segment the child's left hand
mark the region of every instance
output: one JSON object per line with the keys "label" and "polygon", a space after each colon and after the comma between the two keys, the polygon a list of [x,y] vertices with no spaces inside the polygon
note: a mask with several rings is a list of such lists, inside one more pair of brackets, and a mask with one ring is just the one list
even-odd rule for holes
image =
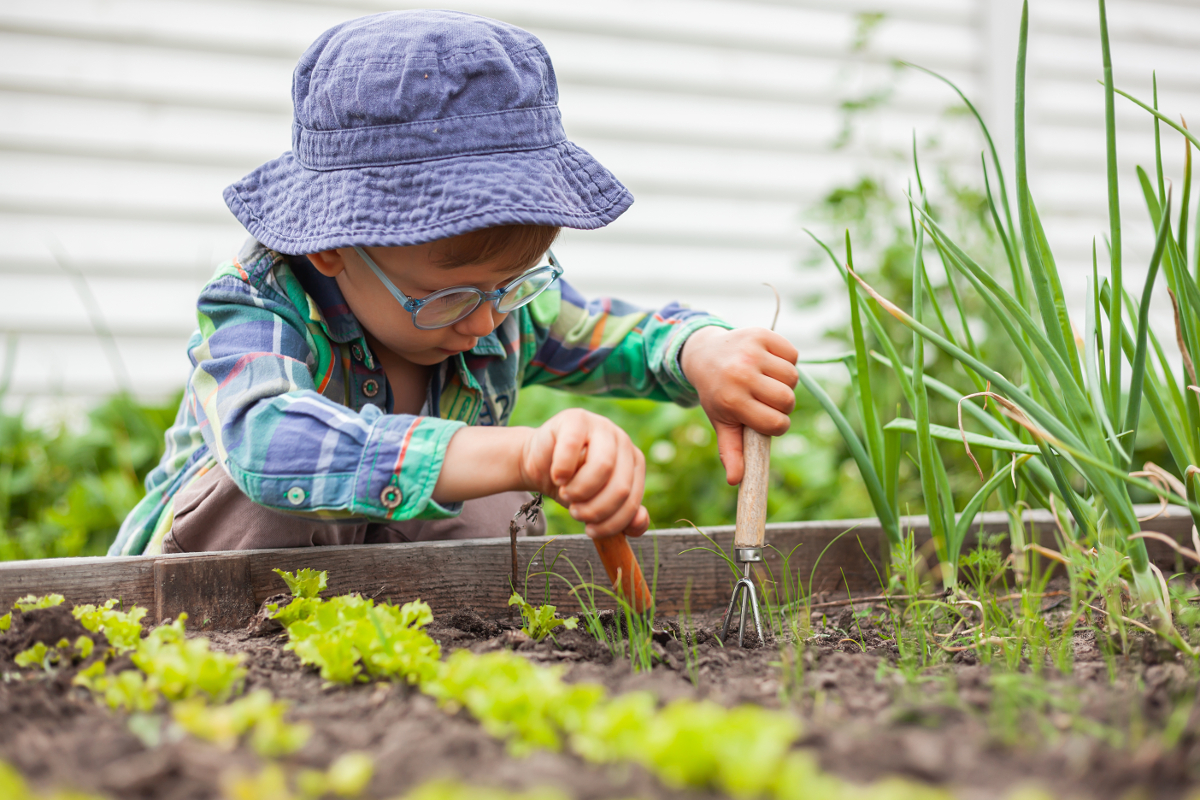
{"label": "child's left hand", "polygon": [[714,326],[707,326],[690,335],[681,352],[680,363],[684,373],[698,392],[700,403],[712,423],[717,436],[718,450],[730,485],[740,484],[743,476],[743,425],[766,435],[777,436],[787,432],[790,425],[789,415],[795,405],[795,387],[798,382],[798,350],[783,336],[762,328],[727,330]]}

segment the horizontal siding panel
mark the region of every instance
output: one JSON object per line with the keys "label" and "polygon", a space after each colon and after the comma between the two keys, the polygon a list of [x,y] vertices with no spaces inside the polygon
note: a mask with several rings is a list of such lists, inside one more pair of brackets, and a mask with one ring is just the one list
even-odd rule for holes
{"label": "horizontal siding panel", "polygon": [[149,399],[163,399],[175,393],[186,381],[191,369],[186,354],[187,333],[181,336],[165,331],[153,337],[117,337],[115,343],[120,359],[115,365],[111,359],[111,350],[94,337],[86,328],[73,333],[22,333],[10,389],[13,395],[37,398],[40,407],[48,397],[101,396],[122,389],[126,374],[133,389]]}

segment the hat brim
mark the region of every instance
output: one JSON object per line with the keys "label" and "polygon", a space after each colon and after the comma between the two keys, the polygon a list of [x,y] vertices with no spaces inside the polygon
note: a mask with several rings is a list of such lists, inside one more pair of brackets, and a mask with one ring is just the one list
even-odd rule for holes
{"label": "hat brim", "polygon": [[631,193],[585,150],[567,141],[540,149],[466,156],[408,164],[323,171],[306,169],[289,150],[225,189],[223,198],[234,215],[259,242],[282,253],[297,255],[350,246],[408,246],[502,225],[522,224],[594,229],[611,223],[634,202]]}

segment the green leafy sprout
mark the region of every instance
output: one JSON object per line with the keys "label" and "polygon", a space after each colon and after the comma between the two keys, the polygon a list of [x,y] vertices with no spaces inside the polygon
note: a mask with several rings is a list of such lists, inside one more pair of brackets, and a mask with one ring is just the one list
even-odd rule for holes
{"label": "green leafy sprout", "polygon": [[30,594],[18,599],[14,604],[14,608],[22,612],[28,612],[37,609],[44,609],[61,605],[64,601],[63,595],[57,594],[51,594],[39,597]]}
{"label": "green leafy sprout", "polygon": [[517,606],[521,614],[523,622],[522,631],[537,642],[552,634],[556,628],[561,627],[570,630],[576,629],[578,625],[577,617],[561,618],[556,616],[557,606],[547,604],[537,607],[531,606],[518,592],[513,592],[508,602],[508,606]]}
{"label": "green leafy sprout", "polygon": [[147,612],[145,608],[134,606],[127,612],[113,610],[118,602],[111,598],[99,607],[92,605],[75,605],[70,613],[89,631],[103,633],[118,654],[136,649],[141,641],[142,627],[141,621]]}
{"label": "green leafy sprout", "polygon": [[271,570],[283,579],[292,595],[299,598],[314,598],[327,588],[327,572],[323,571],[319,572],[308,568],[302,568],[294,574],[280,569]]}

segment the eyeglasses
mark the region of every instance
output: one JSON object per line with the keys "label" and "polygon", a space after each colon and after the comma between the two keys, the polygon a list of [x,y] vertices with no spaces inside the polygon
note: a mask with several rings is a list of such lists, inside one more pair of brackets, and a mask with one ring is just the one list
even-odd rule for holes
{"label": "eyeglasses", "polygon": [[410,298],[397,288],[368,254],[358,245],[355,250],[393,296],[412,316],[414,326],[423,330],[432,330],[450,326],[466,318],[485,302],[491,302],[499,313],[507,314],[531,302],[553,284],[563,273],[563,269],[551,251],[546,254],[547,263],[540,263],[505,286],[487,293],[473,286],[459,286],[446,288],[419,299]]}

